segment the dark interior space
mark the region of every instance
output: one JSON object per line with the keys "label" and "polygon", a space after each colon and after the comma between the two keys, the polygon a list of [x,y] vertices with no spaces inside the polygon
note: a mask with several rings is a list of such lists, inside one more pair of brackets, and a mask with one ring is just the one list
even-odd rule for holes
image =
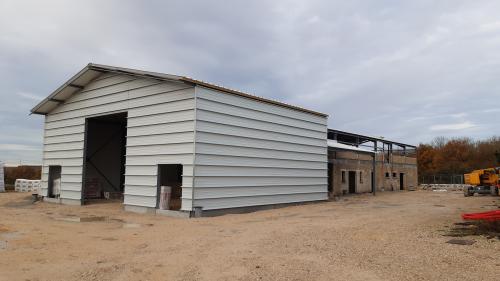
{"label": "dark interior space", "polygon": [[61,179],[61,166],[49,166],[48,185],[48,194],[47,194],[49,198],[55,198],[59,197],[60,193]]}
{"label": "dark interior space", "polygon": [[349,193],[351,193],[352,194],[356,192],[356,172],[354,171],[349,171],[348,176]]}
{"label": "dark interior space", "polygon": [[84,185],[82,195],[83,202],[88,203],[94,200],[104,199],[113,200],[119,200],[123,201],[125,164],[125,153],[127,118],[127,113],[113,114],[86,119],[85,146]]}
{"label": "dark interior space", "polygon": [[404,190],[404,173],[400,173],[400,190]]}
{"label": "dark interior space", "polygon": [[168,210],[180,210],[181,206],[182,186],[182,182],[183,166],[180,164],[159,164],[158,167],[158,173],[157,204],[157,208],[161,207],[160,206],[160,195],[162,186],[167,186],[171,187],[171,192],[168,204]]}
{"label": "dark interior space", "polygon": [[375,179],[374,174],[375,173],[371,172],[371,189],[373,193],[375,190]]}

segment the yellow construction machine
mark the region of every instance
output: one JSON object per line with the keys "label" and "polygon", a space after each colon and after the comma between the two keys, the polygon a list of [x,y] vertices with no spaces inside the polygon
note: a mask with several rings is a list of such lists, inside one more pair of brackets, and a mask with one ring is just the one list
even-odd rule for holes
{"label": "yellow construction machine", "polygon": [[476,193],[481,194],[485,194],[498,195],[500,186],[500,167],[495,168],[489,168],[485,169],[475,170],[468,174],[464,174],[464,180],[465,184],[469,186],[464,189],[464,196],[472,196]]}

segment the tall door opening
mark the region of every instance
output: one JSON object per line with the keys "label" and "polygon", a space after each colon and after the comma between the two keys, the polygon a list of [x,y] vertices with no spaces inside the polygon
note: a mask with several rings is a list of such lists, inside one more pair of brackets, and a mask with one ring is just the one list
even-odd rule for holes
{"label": "tall door opening", "polygon": [[159,164],[158,167],[158,177],[157,198],[157,202],[156,207],[160,209],[160,199],[163,186],[169,191],[166,192],[171,193],[167,196],[169,201],[165,204],[168,210],[181,210],[182,184],[183,166],[180,164]]}
{"label": "tall door opening", "polygon": [[400,180],[399,178],[400,182],[400,190],[404,190],[404,173],[400,173]]}
{"label": "tall door opening", "polygon": [[352,194],[356,192],[356,172],[354,171],[349,171],[348,175],[349,193],[351,193]]}
{"label": "tall door opening", "polygon": [[47,196],[50,198],[57,198],[60,196],[61,178],[61,166],[49,166],[48,183],[48,191]]}
{"label": "tall door opening", "polygon": [[89,118],[86,121],[85,137],[84,164],[84,170],[82,194],[82,202],[83,204],[102,199],[117,201],[123,201],[126,145],[127,117],[127,113],[114,114]]}

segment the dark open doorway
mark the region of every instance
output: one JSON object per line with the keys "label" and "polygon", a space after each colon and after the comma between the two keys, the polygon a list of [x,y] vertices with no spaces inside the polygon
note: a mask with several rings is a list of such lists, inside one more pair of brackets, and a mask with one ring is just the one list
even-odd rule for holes
{"label": "dark open doorway", "polygon": [[349,194],[350,192],[351,194],[356,192],[356,172],[354,171],[349,171],[348,174]]}
{"label": "dark open doorway", "polygon": [[400,190],[404,190],[404,173],[400,173],[399,175],[400,177],[399,182],[400,180]]}
{"label": "dark open doorway", "polygon": [[48,192],[47,196],[50,198],[58,198],[60,194],[61,178],[61,166],[49,166],[48,185]]}
{"label": "dark open doorway", "polygon": [[82,194],[82,203],[88,203],[94,200],[103,199],[123,201],[125,162],[125,151],[127,124],[127,113],[114,114],[90,118],[86,120],[84,160],[84,170]]}
{"label": "dark open doorway", "polygon": [[182,184],[183,166],[180,164],[159,164],[158,167],[158,177],[157,198],[157,202],[156,207],[159,208],[160,206],[160,195],[162,186],[168,187],[170,194],[168,197],[168,202],[166,206],[168,210],[181,210]]}
{"label": "dark open doorway", "polygon": [[374,192],[375,192],[375,179],[374,174],[375,173],[371,172],[371,191]]}

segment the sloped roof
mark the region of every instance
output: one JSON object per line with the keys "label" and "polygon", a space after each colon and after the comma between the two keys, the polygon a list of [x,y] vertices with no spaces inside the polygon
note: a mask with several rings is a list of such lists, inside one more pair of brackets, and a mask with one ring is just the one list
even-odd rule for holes
{"label": "sloped roof", "polygon": [[63,102],[71,96],[84,88],[89,83],[105,72],[121,73],[127,75],[137,76],[167,81],[178,81],[193,85],[198,85],[231,94],[248,98],[275,105],[324,117],[329,115],[322,113],[291,105],[281,102],[249,94],[191,78],[183,76],[160,73],[105,65],[90,63],[80,71],[38,104],[31,110],[31,114],[46,114]]}

